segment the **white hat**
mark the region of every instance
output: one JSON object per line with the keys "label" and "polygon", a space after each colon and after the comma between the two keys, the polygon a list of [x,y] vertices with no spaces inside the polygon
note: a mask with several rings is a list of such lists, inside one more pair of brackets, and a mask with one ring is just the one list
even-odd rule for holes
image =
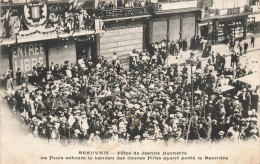
{"label": "white hat", "polygon": [[220,136],[224,135],[224,131],[220,131],[219,134]]}
{"label": "white hat", "polygon": [[80,130],[79,129],[75,129],[74,132],[76,133],[80,133]]}

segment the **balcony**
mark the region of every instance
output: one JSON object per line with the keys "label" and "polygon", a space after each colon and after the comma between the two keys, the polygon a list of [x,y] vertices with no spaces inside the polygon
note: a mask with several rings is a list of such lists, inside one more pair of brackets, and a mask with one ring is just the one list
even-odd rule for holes
{"label": "balcony", "polygon": [[125,17],[139,16],[143,15],[147,15],[151,13],[151,8],[149,7],[135,7],[133,8],[123,8],[111,9],[107,9],[99,10],[101,14],[102,19],[116,18]]}
{"label": "balcony", "polygon": [[169,1],[161,0],[157,3],[151,3],[151,5],[154,9],[156,11],[174,10],[180,9],[191,8],[197,7],[197,1],[195,0],[173,0]]}
{"label": "balcony", "polygon": [[125,8],[109,9],[98,9],[100,10],[102,19],[107,19],[125,17],[130,17],[135,16],[148,15],[154,13],[152,12],[160,11],[175,10],[192,8],[196,8],[197,6],[197,1],[195,0],[170,0],[172,1],[166,0],[158,0],[151,0],[150,3],[146,3],[146,6],[142,7]]}
{"label": "balcony", "polygon": [[19,34],[16,34],[9,37],[1,37],[0,40],[0,44],[3,45],[9,45],[13,44],[31,42],[38,41],[42,41],[46,40],[66,38],[73,37],[77,37],[81,36],[92,35],[96,34],[96,31],[92,30],[84,30],[76,31],[72,33],[68,33],[63,31],[58,31],[54,29],[53,31],[48,31],[46,30],[45,32],[37,31],[33,31],[29,30],[25,31],[20,31]]}
{"label": "balcony", "polygon": [[260,13],[260,2],[258,5],[254,5],[250,6],[250,12],[253,13]]}
{"label": "balcony", "polygon": [[[242,13],[242,9],[241,12],[240,12],[240,7],[237,8],[227,9],[227,15],[234,15],[234,14],[239,14],[239,13]],[[243,8],[242,8],[243,9]]]}
{"label": "balcony", "polygon": [[[1,7],[5,7],[3,8],[8,7],[18,6],[22,6],[26,3],[30,1],[28,0],[11,0],[13,1],[7,0],[2,0],[0,3]],[[69,3],[69,0],[47,0],[43,2],[47,2],[49,4],[56,4]],[[40,1],[42,0],[38,0]]]}
{"label": "balcony", "polygon": [[249,8],[248,6],[244,6],[244,7],[231,8],[225,9],[214,9],[204,10],[204,11],[202,10],[201,18],[203,19],[204,18],[212,18],[218,16],[225,16],[236,15],[245,13],[249,12]]}

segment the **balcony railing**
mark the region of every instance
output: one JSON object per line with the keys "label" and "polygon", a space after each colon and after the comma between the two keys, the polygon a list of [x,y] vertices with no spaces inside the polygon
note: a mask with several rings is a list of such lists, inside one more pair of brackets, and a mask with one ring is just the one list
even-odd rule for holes
{"label": "balcony railing", "polygon": [[101,12],[101,16],[103,19],[114,18],[125,17],[136,16],[150,14],[151,8],[149,7],[135,7],[133,8],[124,8],[110,9],[98,10]]}
{"label": "balcony railing", "polygon": [[240,12],[240,7],[236,8],[228,9],[227,11],[227,15],[232,15],[241,13]]}
{"label": "balcony railing", "polygon": [[247,6],[243,7],[232,8],[226,9],[211,9],[203,11],[202,12],[201,18],[208,18],[216,16],[220,16],[231,15],[239,14],[249,12],[249,7]]}
{"label": "balcony railing", "polygon": [[170,10],[188,8],[197,7],[197,1],[195,0],[160,0],[159,2],[155,3],[147,3],[145,7],[124,8],[111,9],[107,9],[99,10],[101,13],[101,17],[104,19],[113,18],[126,17],[133,16],[144,15],[153,13],[153,11],[157,11]]}
{"label": "balcony railing", "polygon": [[152,3],[151,6],[153,6],[154,10],[157,11],[161,11],[170,10],[179,9],[188,8],[197,7],[197,1],[195,0],[161,0],[157,3]]}
{"label": "balcony railing", "polygon": [[212,17],[218,15],[219,15],[219,10],[217,9],[213,10],[212,9],[208,10],[202,11],[202,16],[200,17],[205,18],[207,18]]}

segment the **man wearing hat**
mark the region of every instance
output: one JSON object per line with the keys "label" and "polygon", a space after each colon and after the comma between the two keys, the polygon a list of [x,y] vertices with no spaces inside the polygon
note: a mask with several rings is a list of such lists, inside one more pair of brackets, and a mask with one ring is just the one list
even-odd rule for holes
{"label": "man wearing hat", "polygon": [[69,139],[70,136],[69,135],[70,131],[69,133],[69,124],[64,120],[63,119],[62,123],[61,123],[59,128],[58,129],[60,137],[60,142],[63,144],[65,144],[67,139]]}
{"label": "man wearing hat", "polygon": [[82,133],[80,129],[76,129],[72,128],[73,129],[73,133],[71,135],[71,139],[74,145],[80,144],[79,143],[79,139],[81,138],[81,133]]}
{"label": "man wearing hat", "polygon": [[39,130],[39,134],[38,135],[39,137],[47,140],[48,139],[48,135],[47,128],[49,127],[45,126],[41,126],[41,128]]}
{"label": "man wearing hat", "polygon": [[242,103],[243,110],[242,111],[242,115],[243,117],[247,117],[248,116],[248,112],[250,109],[249,110],[251,103],[251,95],[249,91],[245,86],[242,90],[238,91],[237,95],[239,98],[239,99]]}
{"label": "man wearing hat", "polygon": [[224,136],[225,132],[223,131],[219,131],[218,135],[217,140],[223,140],[224,138]]}
{"label": "man wearing hat", "polygon": [[87,131],[89,129],[88,120],[86,116],[86,114],[83,114],[81,117],[80,123],[81,125],[81,129]]}

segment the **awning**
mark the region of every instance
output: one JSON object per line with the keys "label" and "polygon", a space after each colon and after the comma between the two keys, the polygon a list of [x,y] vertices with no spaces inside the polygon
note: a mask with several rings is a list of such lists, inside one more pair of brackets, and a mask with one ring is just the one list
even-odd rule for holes
{"label": "awning", "polygon": [[0,41],[0,45],[8,45],[15,44],[16,40],[15,42],[15,39],[4,39]]}
{"label": "awning", "polygon": [[232,19],[233,21],[234,17],[236,19],[240,17],[248,16],[249,14],[249,12],[245,12],[245,13],[236,14],[232,15],[223,15],[221,16],[217,15],[219,16],[215,16],[199,19],[197,20],[203,22],[211,20],[219,20],[224,19],[231,20]]}
{"label": "awning", "polygon": [[255,89],[257,85],[258,87],[260,84],[260,73],[258,72],[256,73],[242,77],[237,79],[238,82],[245,84],[251,85],[253,89]]}
{"label": "awning", "polygon": [[183,13],[190,12],[199,11],[202,9],[197,7],[191,7],[193,8],[189,8],[175,9],[171,10],[157,11],[156,10],[155,15],[159,15],[170,14]]}
{"label": "awning", "polygon": [[209,25],[207,24],[212,25],[212,22],[208,22],[210,23],[199,23],[198,26],[207,26]]}
{"label": "awning", "polygon": [[103,19],[103,22],[113,21],[120,20],[134,19],[137,19],[149,17],[152,15],[142,15],[140,16],[136,16],[128,17],[114,18],[107,19]]}
{"label": "awning", "polygon": [[65,33],[59,34],[59,38],[55,31],[54,32],[45,34],[37,32],[29,35],[18,35],[17,38],[17,42],[15,38],[9,39],[10,38],[2,39],[1,41],[1,45],[9,45],[17,43],[23,43],[30,42],[46,40],[56,39],[61,38],[74,37],[88,35],[92,35],[100,33],[102,33],[102,31],[95,31],[82,30],[82,31],[72,33],[74,34]]}

